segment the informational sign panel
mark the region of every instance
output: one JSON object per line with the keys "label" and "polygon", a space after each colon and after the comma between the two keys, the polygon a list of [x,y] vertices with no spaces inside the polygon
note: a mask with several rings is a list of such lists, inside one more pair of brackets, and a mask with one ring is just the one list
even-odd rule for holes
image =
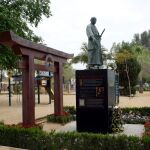
{"label": "informational sign panel", "polygon": [[39,71],[39,75],[42,76],[48,76],[49,78],[49,72],[45,71]]}
{"label": "informational sign panel", "polygon": [[96,79],[92,78],[88,78],[84,77],[86,78],[80,78],[79,81],[79,90],[78,88],[79,94],[79,104],[80,106],[93,107],[103,107],[104,105],[104,94],[105,90],[104,89],[104,85],[103,78]]}

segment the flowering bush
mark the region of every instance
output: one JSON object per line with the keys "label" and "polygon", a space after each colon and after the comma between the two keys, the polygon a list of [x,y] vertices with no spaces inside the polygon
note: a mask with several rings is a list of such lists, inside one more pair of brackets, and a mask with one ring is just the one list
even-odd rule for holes
{"label": "flowering bush", "polygon": [[148,117],[147,116],[143,116],[138,112],[132,112],[132,109],[129,113],[125,113],[122,117],[124,123],[131,124],[144,124],[148,119]]}
{"label": "flowering bush", "polygon": [[121,109],[117,106],[116,105],[113,109],[112,116],[112,127],[111,125],[112,132],[119,132],[123,131],[123,125],[122,127],[123,123],[122,118],[122,113]]}
{"label": "flowering bush", "polygon": [[150,136],[150,117],[148,117],[148,121],[144,124],[145,130],[144,134],[142,135],[145,136]]}

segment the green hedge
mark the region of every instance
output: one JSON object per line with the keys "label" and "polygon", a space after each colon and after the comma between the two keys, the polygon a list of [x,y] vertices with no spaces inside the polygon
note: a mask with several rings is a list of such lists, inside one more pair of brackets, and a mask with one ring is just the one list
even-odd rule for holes
{"label": "green hedge", "polygon": [[[135,113],[139,113],[143,116],[150,116],[150,107],[124,107],[126,108],[121,108],[123,114],[128,113],[131,111]],[[65,106],[64,108],[64,112],[65,111],[73,115],[76,114],[76,110],[74,106]]]}
{"label": "green hedge", "polygon": [[40,139],[42,138],[46,138],[47,136],[47,134],[43,132],[43,131],[36,128],[31,128],[27,129],[14,127],[9,127],[1,125],[0,126],[0,145],[15,147],[22,148],[34,149],[34,147],[38,149],[38,146],[40,146]]}
{"label": "green hedge", "polygon": [[132,113],[136,113],[137,114],[138,113],[143,116],[150,116],[150,107],[138,107],[140,108],[136,107],[130,107],[132,108],[125,107],[127,108],[121,108],[122,112],[122,114],[124,114],[128,113],[132,111]]}
{"label": "green hedge", "polygon": [[64,115],[62,116],[55,116],[54,114],[48,115],[47,116],[47,122],[54,122],[58,123],[65,124],[74,120],[76,120],[76,110],[74,106],[65,106],[63,107],[64,113]]}
{"label": "green hedge", "polygon": [[[126,108],[121,108],[122,112],[122,114],[128,113],[132,111],[134,113],[140,113],[140,115],[145,116],[150,116],[150,107],[124,107]],[[64,111],[65,111],[73,115],[77,114],[76,113],[76,110],[74,106],[66,106],[64,107]]]}
{"label": "green hedge", "polygon": [[74,132],[66,133],[56,133],[52,132],[50,133],[46,133],[38,129],[34,129],[34,128],[30,129],[26,129],[13,127],[9,127],[2,125],[0,125],[0,145],[9,146],[28,149],[33,150],[149,150],[150,148],[150,138],[148,137],[141,138],[135,137],[130,137],[118,135],[119,136],[97,134],[81,133]]}
{"label": "green hedge", "polygon": [[70,114],[65,116],[56,116],[53,114],[49,115],[47,117],[47,122],[53,122],[58,123],[65,124],[74,120],[75,120],[75,117],[74,116]]}
{"label": "green hedge", "polygon": [[73,115],[77,114],[76,113],[76,110],[74,106],[64,106],[63,108],[65,112],[67,112]]}

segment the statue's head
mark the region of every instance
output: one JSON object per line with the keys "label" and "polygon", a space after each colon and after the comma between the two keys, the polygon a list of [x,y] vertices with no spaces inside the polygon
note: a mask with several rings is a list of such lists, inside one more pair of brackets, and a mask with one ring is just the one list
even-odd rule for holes
{"label": "statue's head", "polygon": [[90,18],[91,24],[95,25],[97,20],[96,17],[92,17],[91,20]]}

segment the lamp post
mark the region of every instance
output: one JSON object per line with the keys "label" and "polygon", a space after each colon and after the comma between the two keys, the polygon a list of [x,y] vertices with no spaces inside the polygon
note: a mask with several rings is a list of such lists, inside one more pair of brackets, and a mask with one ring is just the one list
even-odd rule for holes
{"label": "lamp post", "polygon": [[11,106],[11,81],[12,71],[10,70],[8,70],[7,75],[8,73],[8,78],[9,86],[8,84],[9,97],[9,106]]}

